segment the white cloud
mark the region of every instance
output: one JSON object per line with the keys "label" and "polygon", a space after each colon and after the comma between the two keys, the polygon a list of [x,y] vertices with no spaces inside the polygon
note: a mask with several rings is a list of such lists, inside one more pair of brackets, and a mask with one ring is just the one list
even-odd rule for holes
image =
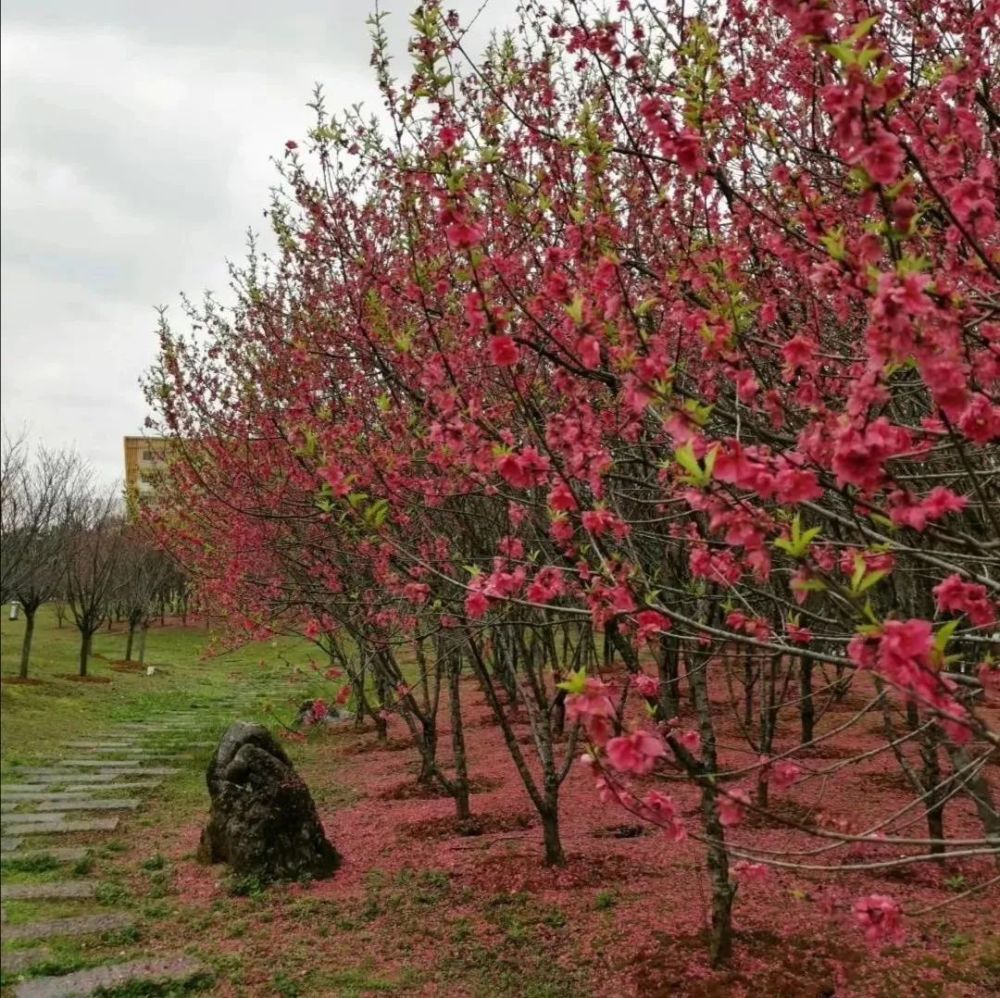
{"label": "white cloud", "polygon": [[[256,0],[239,4],[186,0],[169,5],[137,4],[128,0],[94,0],[86,4],[17,0],[4,4],[0,122],[2,199],[2,419],[12,429],[26,424],[38,440],[56,446],[75,442],[106,480],[121,474],[121,436],[139,431],[146,410],[136,382],[155,356],[155,305],[176,305],[182,290],[197,298],[206,287],[226,295],[226,260],[243,257],[247,227],[259,228],[276,176],[271,157],[280,155],[286,138],[302,138],[312,119],[306,106],[316,82],[323,83],[331,110],[362,101],[375,110],[379,102],[370,71],[365,4],[344,0],[299,2],[292,7]],[[389,23],[398,72],[405,73],[406,1]],[[478,0],[455,4],[467,14],[479,8]],[[507,18],[510,9],[499,3],[493,20]],[[491,21],[482,17],[476,31],[481,38]]]}

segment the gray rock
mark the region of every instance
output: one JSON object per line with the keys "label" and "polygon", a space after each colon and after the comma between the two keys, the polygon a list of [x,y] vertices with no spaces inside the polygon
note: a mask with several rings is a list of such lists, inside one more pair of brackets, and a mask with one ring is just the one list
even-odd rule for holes
{"label": "gray rock", "polygon": [[65,881],[59,882],[12,884],[0,886],[0,900],[45,900],[91,898],[96,895],[96,883],[89,881]]}
{"label": "gray rock", "polygon": [[16,802],[55,801],[78,799],[85,797],[90,788],[86,790],[69,791],[33,790],[26,791],[20,790],[2,790],[2,800]]}
{"label": "gray rock", "polygon": [[85,998],[98,992],[122,987],[129,984],[180,984],[209,973],[208,967],[198,960],[187,955],[168,958],[143,959],[128,963],[105,966],[56,977],[37,978],[23,983],[14,991],[14,998]]}
{"label": "gray rock", "polygon": [[18,851],[13,855],[6,858],[24,862],[36,861],[42,857],[46,857],[59,862],[77,862],[86,858],[91,849],[82,846],[78,847],[54,847],[32,850]]}
{"label": "gray rock", "polygon": [[162,784],[162,780],[158,779],[142,780],[116,782],[104,785],[67,785],[67,792],[75,795],[80,793],[93,794],[139,789],[152,789],[158,787]]}
{"label": "gray rock", "polygon": [[20,836],[42,834],[61,834],[96,831],[113,831],[118,827],[119,818],[94,818],[83,820],[60,820],[50,823],[29,824],[25,823],[11,824],[5,827],[5,831],[14,836]]}
{"label": "gray rock", "polygon": [[304,876],[329,877],[340,864],[340,857],[326,837],[311,795],[282,748],[263,726],[238,721],[225,732],[207,769],[207,783],[211,801],[210,820],[202,834],[198,855],[201,862],[226,862],[236,874],[253,876],[266,883]]}
{"label": "gray rock", "polygon": [[109,913],[105,914],[68,917],[10,926],[4,932],[5,941],[44,939],[58,937],[75,937],[130,928],[135,924],[133,917],[123,913]]}
{"label": "gray rock", "polygon": [[37,809],[41,813],[59,811],[65,812],[72,811],[132,810],[138,808],[140,800],[132,798],[107,798],[105,799],[80,799],[46,802],[39,804]]}
{"label": "gray rock", "polygon": [[6,974],[18,974],[36,965],[49,961],[52,956],[52,952],[47,946],[36,947],[16,950],[3,953],[0,957],[0,968]]}

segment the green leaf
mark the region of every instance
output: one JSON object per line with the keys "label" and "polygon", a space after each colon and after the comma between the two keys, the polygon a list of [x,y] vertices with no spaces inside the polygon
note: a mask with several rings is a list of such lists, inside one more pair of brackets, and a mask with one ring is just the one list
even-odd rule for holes
{"label": "green leaf", "polygon": [[937,651],[943,655],[947,645],[959,624],[960,620],[956,618],[943,624],[935,633],[935,639],[934,646]]}
{"label": "green leaf", "polygon": [[557,684],[557,688],[565,691],[571,694],[582,694],[585,690],[587,675],[585,667],[581,667],[579,670],[571,671],[567,679]]}
{"label": "green leaf", "polygon": [[876,584],[889,574],[889,570],[877,570],[865,575],[860,584],[857,590],[858,594],[863,593]]}
{"label": "green leaf", "polygon": [[581,293],[577,292],[574,297],[572,302],[568,305],[564,306],[566,312],[573,320],[576,325],[581,325],[583,321],[583,298]]}

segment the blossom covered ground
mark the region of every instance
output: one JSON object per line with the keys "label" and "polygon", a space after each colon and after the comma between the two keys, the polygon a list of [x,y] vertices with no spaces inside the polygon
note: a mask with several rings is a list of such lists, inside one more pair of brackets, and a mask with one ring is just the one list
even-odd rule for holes
{"label": "blossom covered ground", "polygon": [[[972,885],[985,882],[997,871],[983,858],[864,871],[743,873],[736,904],[737,947],[726,969],[709,969],[703,936],[709,903],[702,846],[690,838],[678,843],[599,799],[586,766],[575,766],[563,789],[562,833],[570,864],[564,869],[544,869],[538,823],[475,682],[464,682],[465,723],[478,731],[469,748],[480,835],[455,827],[453,801],[424,791],[414,781],[417,765],[401,724],[392,722],[387,745],[349,725],[312,733],[306,743],[288,742],[317,798],[326,829],[346,860],[333,880],[234,897],[221,869],[200,867],[192,860],[202,816],[161,846],[176,864],[175,884],[185,913],[176,930],[183,936],[202,919],[216,952],[236,971],[237,985],[221,983],[218,994],[623,995],[991,995],[1000,987],[1000,946],[996,937],[996,889],[962,896]],[[879,744],[880,719],[874,715],[819,744],[801,764],[812,777],[772,799],[772,811],[791,822],[858,830],[912,799],[894,760],[885,751],[830,778],[831,771]],[[868,946],[852,907],[856,898],[874,893],[891,896],[904,910],[904,934],[897,945]],[[749,834],[757,844],[791,850],[818,844],[769,817],[765,826],[751,814],[730,832],[734,843]],[[857,681],[848,696],[821,720],[821,737],[865,707],[867,692]],[[964,801],[952,800],[945,815],[950,838],[977,837],[975,817]],[[851,864],[896,856],[892,849],[866,845],[864,851],[820,853],[814,862]],[[747,751],[724,721],[719,727],[723,763],[736,765]],[[681,780],[669,787],[684,816],[696,814],[695,790]],[[909,834],[921,835],[924,817],[914,812]],[[640,780],[642,787],[662,786],[662,772]],[[712,691],[724,718],[725,692]],[[903,833],[902,821],[886,831]]]}

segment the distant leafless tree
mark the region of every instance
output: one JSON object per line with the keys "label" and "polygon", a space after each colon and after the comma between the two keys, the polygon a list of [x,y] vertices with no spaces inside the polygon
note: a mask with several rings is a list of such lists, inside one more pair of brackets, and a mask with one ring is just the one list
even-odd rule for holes
{"label": "distant leafless tree", "polygon": [[93,637],[121,595],[122,578],[119,569],[125,550],[126,526],[122,513],[122,499],[118,489],[102,490],[89,487],[70,497],[71,517],[67,527],[66,598],[75,624],[81,635],[79,674],[86,677]]}
{"label": "distant leafless tree", "polygon": [[5,430],[0,441],[0,603],[5,603],[12,599],[14,586],[24,564],[23,541],[26,519],[21,499],[22,483],[27,468],[27,445],[25,435],[11,436]]}
{"label": "distant leafless tree", "polygon": [[144,660],[146,633],[156,607],[162,604],[164,588],[175,570],[168,556],[152,545],[149,538],[139,526],[130,526],[126,533],[119,569],[121,580],[120,598],[128,628],[126,644],[125,661],[131,661],[137,634],[139,639],[138,656],[140,663]]}
{"label": "distant leafless tree", "polygon": [[27,677],[37,611],[43,603],[61,594],[67,565],[67,528],[71,521],[73,497],[79,495],[89,487],[90,473],[76,452],[38,448],[24,466],[17,480],[16,492],[21,524],[16,546],[21,565],[11,584],[12,596],[20,603],[25,615],[25,623],[20,662],[20,677]]}

